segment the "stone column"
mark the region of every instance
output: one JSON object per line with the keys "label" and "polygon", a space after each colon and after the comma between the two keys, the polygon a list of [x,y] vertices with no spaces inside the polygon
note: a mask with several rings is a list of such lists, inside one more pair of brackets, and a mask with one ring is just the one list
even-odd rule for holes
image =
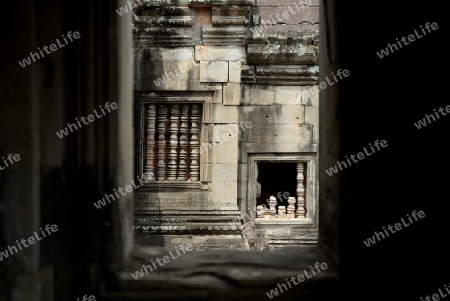
{"label": "stone column", "polygon": [[305,178],[304,173],[305,169],[304,162],[301,162],[297,164],[297,193],[298,197],[297,202],[297,208],[298,218],[306,218],[305,188],[304,182]]}
{"label": "stone column", "polygon": [[190,143],[191,149],[191,160],[190,165],[191,181],[195,182],[199,181],[200,172],[199,161],[200,144],[199,137],[200,131],[198,125],[200,115],[199,108],[199,104],[193,104],[191,112],[191,133],[192,135]]}
{"label": "stone column", "polygon": [[146,162],[144,172],[147,179],[150,178],[146,175],[150,175],[154,177],[155,157],[155,136],[156,130],[155,126],[156,120],[156,108],[154,104],[149,104],[147,112],[147,128],[146,151]]}
{"label": "stone column", "polygon": [[170,127],[169,149],[168,160],[168,166],[167,181],[177,181],[177,173],[178,163],[177,165],[178,157],[177,149],[178,147],[178,140],[179,122],[179,118],[180,112],[178,103],[171,106]]}
{"label": "stone column", "polygon": [[279,206],[278,209],[278,218],[281,219],[286,219],[286,206]]}
{"label": "stone column", "polygon": [[185,104],[181,105],[180,130],[180,145],[179,158],[178,181],[187,181],[187,153],[189,142],[189,136],[188,138],[189,130],[189,105]]}
{"label": "stone column", "polygon": [[287,213],[287,217],[288,219],[292,219],[295,218],[295,207],[296,199],[293,197],[289,197],[288,202]]}
{"label": "stone column", "polygon": [[277,201],[275,197],[273,196],[271,196],[269,201],[270,209],[270,217],[273,219],[277,218],[276,217],[276,209]]}
{"label": "stone column", "polygon": [[157,166],[157,181],[165,181],[166,179],[166,142],[165,138],[166,126],[166,121],[167,109],[166,105],[158,105],[158,140],[157,144],[158,146],[158,152],[157,157],[158,161]]}

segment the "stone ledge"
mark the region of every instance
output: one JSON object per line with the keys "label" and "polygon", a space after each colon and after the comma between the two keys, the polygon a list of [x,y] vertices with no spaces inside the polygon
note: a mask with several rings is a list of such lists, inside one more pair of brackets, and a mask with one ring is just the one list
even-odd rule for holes
{"label": "stone ledge", "polygon": [[171,192],[176,191],[203,190],[208,190],[204,187],[200,181],[196,182],[182,181],[155,181],[153,182],[145,183],[136,191],[143,192],[154,192],[167,191]]}
{"label": "stone ledge", "polygon": [[278,283],[282,284],[286,282],[285,278],[295,277],[302,274],[317,262],[327,262],[328,269],[280,294],[278,300],[329,300],[337,294],[339,286],[338,271],[318,246],[301,246],[268,252],[264,251],[213,251],[191,252],[146,275],[140,279],[134,280],[131,274],[142,267],[142,264],[149,264],[150,260],[169,254],[167,250],[159,248],[139,248],[134,251],[129,265],[122,273],[118,274],[115,283],[111,283],[112,290],[104,290],[102,300],[150,300],[230,300],[231,296],[235,300],[266,300],[267,296],[265,293],[276,287]]}
{"label": "stone ledge", "polygon": [[256,219],[255,220],[255,224],[268,225],[274,226],[281,225],[312,225],[313,223],[311,219],[310,218],[302,219],[298,218],[290,219],[278,219],[262,218],[258,218]]}

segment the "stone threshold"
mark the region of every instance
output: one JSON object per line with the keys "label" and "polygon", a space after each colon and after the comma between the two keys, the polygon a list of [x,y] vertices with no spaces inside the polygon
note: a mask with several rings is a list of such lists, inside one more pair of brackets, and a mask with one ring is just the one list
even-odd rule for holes
{"label": "stone threshold", "polygon": [[314,276],[280,294],[273,299],[282,300],[327,300],[335,297],[338,291],[339,283],[338,271],[333,265],[333,260],[327,257],[318,245],[288,247],[273,251],[192,251],[145,275],[136,281],[130,274],[140,269],[143,264],[150,265],[150,260],[158,257],[169,256],[169,252],[163,248],[139,248],[133,251],[130,263],[126,269],[118,275],[114,283],[110,283],[110,289],[103,289],[103,300],[211,300],[229,300],[231,296],[236,300],[266,300],[270,298],[265,294],[279,285],[286,284],[286,279],[300,275],[304,275],[304,270],[309,272],[316,262],[326,262],[329,268]]}

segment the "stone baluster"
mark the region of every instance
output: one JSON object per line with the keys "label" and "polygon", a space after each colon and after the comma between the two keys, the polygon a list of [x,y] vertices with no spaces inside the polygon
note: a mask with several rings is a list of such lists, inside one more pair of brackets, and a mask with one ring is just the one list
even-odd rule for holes
{"label": "stone baluster", "polygon": [[275,197],[274,196],[270,196],[269,203],[270,209],[270,217],[271,219],[275,219],[276,217],[276,209],[277,201]]}
{"label": "stone baluster", "polygon": [[258,205],[260,206],[257,206],[257,218],[264,218],[264,209],[262,205]]}
{"label": "stone baluster", "polygon": [[178,157],[178,138],[179,126],[180,110],[178,104],[172,104],[170,112],[170,130],[169,147],[168,160],[168,164],[167,181],[177,181],[177,175],[178,163],[177,165]]}
{"label": "stone baluster", "polygon": [[146,147],[146,162],[144,170],[145,175],[148,180],[154,180],[155,168],[155,136],[156,130],[155,126],[156,122],[156,106],[153,104],[149,104],[147,108],[147,127],[146,132],[147,130]]}
{"label": "stone baluster", "polygon": [[158,105],[158,114],[157,118],[158,126],[158,139],[157,143],[158,147],[157,160],[158,158],[157,167],[157,181],[166,181],[166,152],[167,154],[166,145],[166,141],[165,137],[166,129],[166,123],[167,109],[166,105]]}
{"label": "stone baluster", "polygon": [[200,143],[199,137],[200,131],[198,126],[200,114],[199,108],[199,104],[193,104],[191,112],[191,134],[192,134],[190,142],[191,154],[190,170],[191,176],[191,181],[195,182],[199,181],[200,171],[199,161]]}
{"label": "stone baluster", "polygon": [[264,208],[264,218],[266,218],[270,219],[270,209],[268,208]]}
{"label": "stone baluster", "polygon": [[298,195],[297,204],[297,208],[298,218],[306,218],[306,213],[305,192],[305,176],[304,174],[305,170],[305,166],[303,162],[297,164],[297,197]]}
{"label": "stone baluster", "polygon": [[188,155],[187,153],[189,142],[189,105],[183,104],[181,107],[181,115],[180,122],[181,120],[180,131],[180,147],[179,158],[178,181],[187,181],[187,159]]}
{"label": "stone baluster", "polygon": [[278,206],[278,218],[281,219],[286,219],[286,206]]}
{"label": "stone baluster", "polygon": [[296,199],[293,197],[289,197],[288,201],[287,214],[286,218],[291,219],[295,218],[295,209]]}

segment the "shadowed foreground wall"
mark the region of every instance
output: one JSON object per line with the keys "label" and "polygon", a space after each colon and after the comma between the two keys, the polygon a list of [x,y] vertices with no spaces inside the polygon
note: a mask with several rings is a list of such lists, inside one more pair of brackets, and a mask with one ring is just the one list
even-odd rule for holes
{"label": "shadowed foreground wall", "polygon": [[[2,38],[8,44],[1,48],[0,119],[0,155],[19,154],[23,160],[0,172],[0,247],[2,251],[15,244],[15,240],[26,239],[42,226],[56,224],[58,232],[0,262],[0,300],[73,300],[86,294],[97,294],[101,272],[120,268],[132,241],[130,221],[119,218],[119,213],[129,210],[130,200],[125,198],[99,211],[91,204],[102,194],[131,179],[132,167],[123,163],[133,160],[132,131],[131,81],[119,80],[119,78],[131,78],[131,64],[129,26],[120,26],[129,23],[129,19],[116,17],[115,10],[122,3],[91,1],[51,1],[39,2],[30,0],[20,4],[7,3],[5,9],[8,13],[2,20],[3,28],[10,28]],[[91,114],[94,109],[108,102],[117,102],[120,109],[60,139],[55,133],[77,118]],[[54,43],[69,31],[81,33],[79,38],[23,68],[17,63],[39,48]]]}

